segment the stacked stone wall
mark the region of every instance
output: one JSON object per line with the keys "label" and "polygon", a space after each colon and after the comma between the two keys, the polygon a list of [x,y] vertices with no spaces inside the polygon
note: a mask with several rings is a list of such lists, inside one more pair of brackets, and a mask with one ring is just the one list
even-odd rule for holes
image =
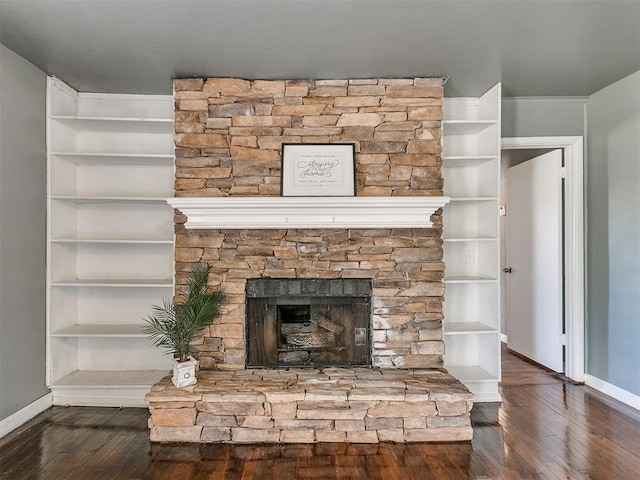
{"label": "stacked stone wall", "polygon": [[[209,78],[174,80],[175,110],[176,196],[279,196],[282,143],[355,143],[356,190],[358,196],[442,195],[441,153],[442,78],[305,81],[251,81],[239,79]],[[183,216],[176,211],[176,293],[184,291],[186,279],[194,262],[206,261],[214,267],[209,285],[223,287],[230,296],[225,313],[194,348],[202,367],[232,370],[244,369],[245,353],[244,323],[246,278],[371,278],[373,282],[373,365],[388,368],[422,368],[441,367],[444,348],[441,323],[443,294],[442,228],[440,211],[432,216],[433,228],[391,229],[351,229],[185,230]]]}

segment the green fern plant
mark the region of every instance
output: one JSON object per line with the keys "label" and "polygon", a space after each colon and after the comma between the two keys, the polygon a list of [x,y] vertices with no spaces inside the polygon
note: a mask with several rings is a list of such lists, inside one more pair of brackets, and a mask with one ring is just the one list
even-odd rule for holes
{"label": "green fern plant", "polygon": [[162,306],[152,305],[153,314],[144,320],[149,324],[144,328],[144,332],[154,341],[155,346],[166,348],[168,352],[181,362],[188,360],[191,343],[202,334],[205,329],[221,314],[221,306],[226,302],[227,297],[223,290],[219,288],[209,292],[207,286],[208,276],[212,269],[210,265],[202,262],[194,265],[188,280],[188,293],[186,297],[180,295],[180,300],[175,303],[165,298]]}

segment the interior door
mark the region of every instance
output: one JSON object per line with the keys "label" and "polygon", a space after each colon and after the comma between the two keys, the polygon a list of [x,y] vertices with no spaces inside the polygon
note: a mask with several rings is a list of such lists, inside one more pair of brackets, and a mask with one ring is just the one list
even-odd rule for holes
{"label": "interior door", "polygon": [[507,203],[507,299],[507,335],[509,348],[557,372],[563,372],[563,340],[562,223],[562,150],[555,150],[509,168],[507,175],[508,186]]}

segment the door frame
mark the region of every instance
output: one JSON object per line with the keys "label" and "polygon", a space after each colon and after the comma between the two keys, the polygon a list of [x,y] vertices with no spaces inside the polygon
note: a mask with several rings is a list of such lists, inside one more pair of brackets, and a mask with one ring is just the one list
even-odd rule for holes
{"label": "door frame", "polygon": [[566,324],[566,352],[565,375],[573,381],[581,383],[585,382],[585,316],[584,301],[585,297],[584,232],[584,152],[582,136],[550,136],[546,137],[507,137],[501,139],[501,150],[524,149],[563,149],[565,172],[564,219],[564,272],[565,282],[564,305]]}

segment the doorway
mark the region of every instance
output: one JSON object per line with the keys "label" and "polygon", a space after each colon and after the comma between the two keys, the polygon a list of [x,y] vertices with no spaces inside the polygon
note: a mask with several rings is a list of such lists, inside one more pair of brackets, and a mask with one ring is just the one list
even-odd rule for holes
{"label": "doorway", "polygon": [[[553,332],[553,340],[561,346],[559,351],[564,353],[564,365],[560,367],[567,377],[577,382],[584,382],[584,275],[583,168],[583,137],[520,137],[502,139],[502,149],[509,161],[516,164],[558,149],[564,162],[561,173],[564,177],[561,202],[565,204],[563,213],[560,218],[558,227],[563,235],[559,236],[560,275],[563,287],[558,287],[560,296],[561,319],[564,323],[564,336],[562,330]],[[501,332],[505,341],[509,342],[507,325],[510,321],[506,307],[511,299],[506,288],[506,277],[510,273],[503,273],[501,297],[502,309]],[[549,337],[549,326],[542,323],[533,322],[531,335],[540,338]],[[506,263],[506,220],[502,215],[502,236],[501,261],[503,269],[510,267]],[[506,175],[503,175],[503,190],[507,192]],[[506,198],[501,198],[501,205],[506,205]],[[501,169],[506,172],[507,160]],[[530,309],[530,305],[520,307]],[[509,205],[505,213],[509,214]],[[529,356],[525,350],[524,355]],[[533,358],[543,364],[539,359]]]}

